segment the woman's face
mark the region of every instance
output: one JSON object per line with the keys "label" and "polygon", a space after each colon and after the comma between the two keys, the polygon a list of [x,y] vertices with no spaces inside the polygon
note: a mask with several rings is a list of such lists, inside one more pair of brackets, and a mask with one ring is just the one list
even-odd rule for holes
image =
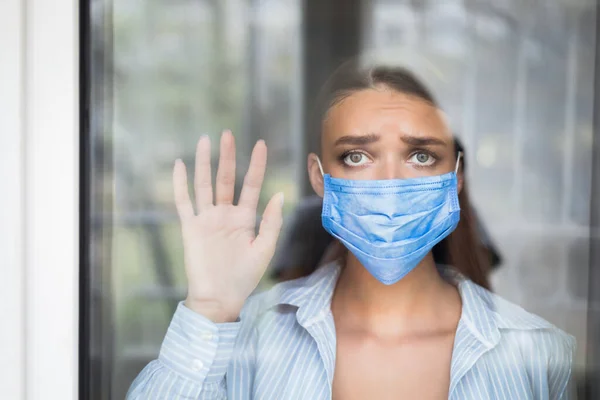
{"label": "woman's face", "polygon": [[[427,102],[416,97],[403,94],[384,87],[380,89],[368,89],[355,92],[336,104],[329,110],[323,123],[321,143],[322,153],[321,161],[325,172],[336,178],[363,180],[388,179],[401,179],[444,174],[454,170],[456,161],[453,138],[446,124],[442,112]],[[308,161],[309,173],[313,187],[318,194],[323,195],[323,188],[321,174],[316,161],[316,154],[311,154]],[[463,180],[459,176],[459,190]]]}

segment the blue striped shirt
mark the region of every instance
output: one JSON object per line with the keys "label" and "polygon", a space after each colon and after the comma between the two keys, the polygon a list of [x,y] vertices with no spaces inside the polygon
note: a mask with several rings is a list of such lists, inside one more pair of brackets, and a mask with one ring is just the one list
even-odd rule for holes
{"label": "blue striped shirt", "polygon": [[[269,291],[249,298],[237,322],[216,324],[179,304],[162,345],[158,359],[146,366],[133,383],[128,394],[128,399],[330,399],[336,355],[336,333],[330,303],[340,270],[336,262],[320,268],[309,277],[278,284]],[[462,313],[457,328],[452,356],[449,399],[520,399],[569,399],[568,389],[575,343],[574,338],[542,319],[484,289],[452,270],[445,269],[444,275],[457,285],[462,299]]]}

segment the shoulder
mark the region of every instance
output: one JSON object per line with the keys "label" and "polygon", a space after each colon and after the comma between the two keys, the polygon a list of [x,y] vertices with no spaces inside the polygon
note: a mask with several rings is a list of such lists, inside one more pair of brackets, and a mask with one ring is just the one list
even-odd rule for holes
{"label": "shoulder", "polygon": [[505,335],[509,335],[525,337],[529,337],[538,350],[551,353],[554,351],[564,351],[571,352],[574,348],[576,344],[575,338],[557,327],[548,321],[501,297],[492,293],[491,297],[493,301],[498,327]]}
{"label": "shoulder", "polygon": [[489,315],[489,319],[496,329],[499,335],[499,346],[517,348],[524,360],[535,361],[542,361],[548,366],[562,364],[570,366],[572,362],[572,356],[576,346],[576,341],[574,337],[560,329],[548,321],[501,297],[471,282],[469,284],[473,293],[472,299],[481,303],[481,310]]}
{"label": "shoulder", "polygon": [[519,355],[522,367],[526,372],[535,390],[541,393],[545,392],[549,393],[550,398],[561,399],[569,392],[569,382],[571,378],[576,342],[575,338],[544,319],[523,309],[523,308],[496,295],[492,295],[496,309],[496,319],[501,337],[497,353]]}

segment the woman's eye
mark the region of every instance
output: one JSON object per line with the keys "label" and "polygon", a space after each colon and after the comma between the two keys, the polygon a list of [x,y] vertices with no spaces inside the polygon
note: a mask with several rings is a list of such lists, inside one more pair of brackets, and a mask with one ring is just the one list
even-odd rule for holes
{"label": "woman's eye", "polygon": [[427,153],[421,152],[417,152],[419,153],[416,153],[411,157],[410,162],[415,164],[419,166],[428,166],[432,165],[435,161],[434,157]]}
{"label": "woman's eye", "polygon": [[346,155],[343,159],[343,160],[347,165],[352,166],[359,166],[364,164],[368,162],[368,158],[365,154],[357,152],[353,152],[355,153],[350,153]]}

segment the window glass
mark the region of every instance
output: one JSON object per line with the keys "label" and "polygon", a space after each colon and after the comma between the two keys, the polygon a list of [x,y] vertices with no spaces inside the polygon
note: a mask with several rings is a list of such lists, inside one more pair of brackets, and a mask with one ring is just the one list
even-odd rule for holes
{"label": "window glass", "polygon": [[211,136],[215,168],[218,157],[218,140],[222,129],[230,128],[235,134],[238,152],[238,191],[249,162],[250,151],[257,139],[265,139],[269,147],[269,166],[259,207],[259,214],[275,191],[285,191],[287,212],[293,205],[298,194],[297,175],[306,168],[293,146],[300,142],[301,95],[301,9],[298,1],[207,0],[149,1],[127,0],[90,1],[91,47],[92,140],[93,170],[91,186],[93,218],[97,221],[96,250],[91,252],[91,291],[97,294],[91,306],[96,312],[95,326],[107,330],[102,336],[92,328],[91,336],[105,375],[102,391],[123,399],[131,382],[145,364],[155,358],[177,303],[185,297],[186,290],[179,225],[172,198],[171,176],[175,158],[181,158],[192,170],[196,142],[202,133]]}

